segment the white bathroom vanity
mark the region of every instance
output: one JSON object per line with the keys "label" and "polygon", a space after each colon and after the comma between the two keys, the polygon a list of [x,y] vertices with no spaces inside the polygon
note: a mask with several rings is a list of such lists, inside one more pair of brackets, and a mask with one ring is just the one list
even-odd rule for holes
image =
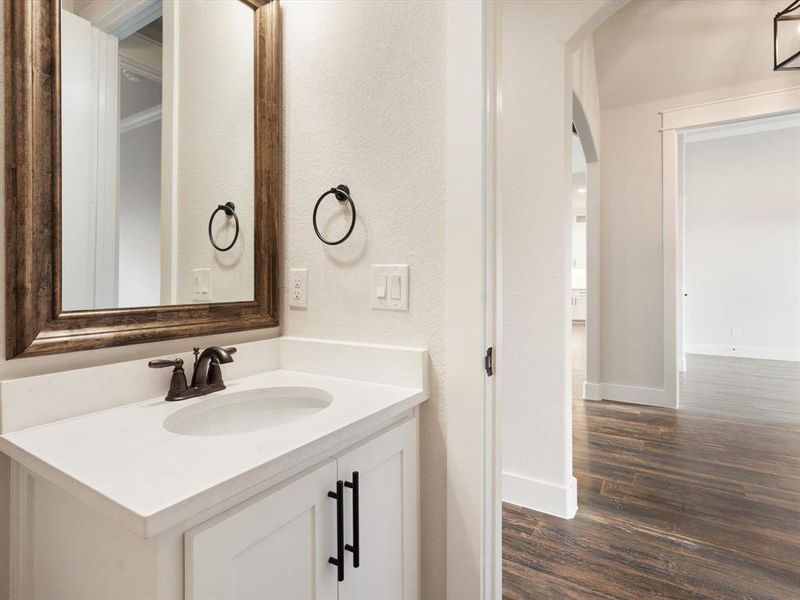
{"label": "white bathroom vanity", "polygon": [[114,385],[136,385],[137,377],[148,397],[136,402],[0,435],[0,450],[12,457],[12,597],[38,600],[153,599],[419,598],[418,406],[427,399],[428,353],[422,349],[363,345],[294,338],[282,338],[240,345],[236,356],[243,361],[223,391],[175,403],[149,395],[154,376],[166,386],[165,372],[153,373],[140,361],[4,382],[1,392],[10,410],[27,395],[45,394],[58,388],[59,398],[73,394],[113,394],[103,377],[115,371]]}

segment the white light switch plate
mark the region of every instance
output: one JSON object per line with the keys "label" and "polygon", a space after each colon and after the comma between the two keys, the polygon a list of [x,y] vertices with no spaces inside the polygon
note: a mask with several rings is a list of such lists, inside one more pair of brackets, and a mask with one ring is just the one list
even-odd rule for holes
{"label": "white light switch plate", "polygon": [[212,301],[211,272],[211,268],[197,268],[192,270],[192,302],[203,303]]}
{"label": "white light switch plate", "polygon": [[409,296],[409,265],[405,264],[390,265],[376,264],[371,266],[371,281],[370,289],[371,307],[375,309],[398,310],[408,310]]}
{"label": "white light switch plate", "polygon": [[290,270],[288,286],[289,304],[290,308],[297,308],[306,309],[308,301],[308,270],[304,268],[294,268]]}

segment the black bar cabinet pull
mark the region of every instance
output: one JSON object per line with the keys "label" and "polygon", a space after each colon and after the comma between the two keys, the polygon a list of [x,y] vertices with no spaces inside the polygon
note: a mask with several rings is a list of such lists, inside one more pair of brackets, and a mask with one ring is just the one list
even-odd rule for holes
{"label": "black bar cabinet pull", "polygon": [[353,554],[353,567],[358,568],[360,564],[359,520],[359,473],[355,470],[352,474],[352,482],[345,482],[344,486],[352,489],[352,518],[353,540],[352,545],[346,544],[345,549]]}
{"label": "black bar cabinet pull", "polygon": [[337,578],[340,583],[344,580],[344,514],[343,499],[344,493],[343,491],[344,485],[343,481],[339,480],[336,485],[336,492],[328,491],[328,497],[336,500],[337,541],[337,557],[329,557],[329,563],[337,567]]}

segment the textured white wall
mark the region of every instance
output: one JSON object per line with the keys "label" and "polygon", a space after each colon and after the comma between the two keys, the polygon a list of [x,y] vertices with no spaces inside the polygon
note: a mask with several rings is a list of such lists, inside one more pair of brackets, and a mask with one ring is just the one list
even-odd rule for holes
{"label": "textured white wall", "polygon": [[572,116],[572,53],[605,17],[622,4],[618,2],[502,2],[502,57],[501,61],[502,103],[498,135],[498,179],[502,198],[503,340],[503,472],[527,483],[530,490],[562,490],[565,497],[572,482],[570,363],[569,357],[570,219],[570,124]]}
{"label": "textured white wall", "polygon": [[[192,269],[210,267],[212,274],[212,302],[253,300],[254,248],[254,158],[253,127],[254,61],[253,10],[243,2],[207,1],[185,3],[176,5],[179,25],[178,94],[178,144],[177,303],[192,303]],[[221,253],[212,247],[208,238],[208,221],[214,208],[229,201],[235,204],[240,223],[239,239],[231,250]],[[232,241],[235,229],[234,220],[221,212],[216,215],[213,232],[218,244],[224,247]],[[213,43],[209,43],[209,34],[213,34]]]}
{"label": "textured white wall", "polygon": [[[685,288],[689,294],[686,303],[686,352],[717,353],[739,356],[757,355],[800,359],[800,118],[798,114],[795,127],[687,143],[685,157],[686,197],[685,238]],[[731,337],[731,328],[741,328],[741,336]]]}
{"label": "textured white wall", "polygon": [[657,105],[635,110],[604,110],[602,124],[604,151],[602,165],[602,278],[600,291],[603,302],[601,317],[601,343],[602,367],[599,382],[656,387],[663,386],[662,231],[660,118]]}
{"label": "textured white wall", "polygon": [[[284,333],[373,342],[421,345],[431,349],[432,398],[423,406],[421,424],[422,536],[423,598],[445,598],[445,429],[446,421],[444,329],[446,223],[445,218],[445,113],[445,7],[443,2],[300,2],[282,1],[284,74],[284,130],[285,160],[284,235],[285,267],[308,267],[308,311],[284,308],[282,324]],[[349,184],[359,218],[352,237],[341,246],[327,247],[316,238],[310,222],[314,203],[323,191],[341,183]],[[370,265],[374,263],[408,263],[410,267],[410,303],[408,313],[370,310]],[[332,236],[343,229],[342,216],[331,199],[321,214]]]}

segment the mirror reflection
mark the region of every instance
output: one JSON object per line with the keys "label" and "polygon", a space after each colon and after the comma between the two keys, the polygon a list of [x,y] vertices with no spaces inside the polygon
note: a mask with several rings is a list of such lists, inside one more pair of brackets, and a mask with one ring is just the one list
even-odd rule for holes
{"label": "mirror reflection", "polygon": [[61,32],[62,188],[62,308],[66,311],[212,302],[248,301],[254,299],[254,10],[244,2],[230,0],[62,0]]}

